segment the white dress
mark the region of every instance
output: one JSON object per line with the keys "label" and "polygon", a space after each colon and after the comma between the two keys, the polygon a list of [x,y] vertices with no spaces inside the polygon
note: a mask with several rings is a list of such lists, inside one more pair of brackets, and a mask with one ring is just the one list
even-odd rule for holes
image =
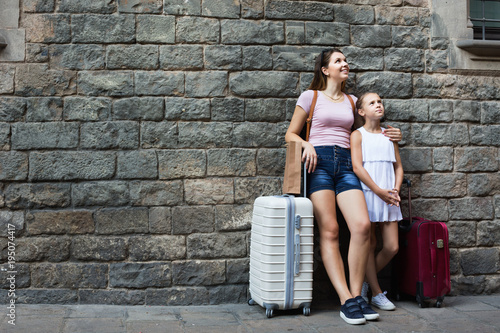
{"label": "white dress", "polygon": [[[395,188],[395,175],[393,163],[396,162],[394,147],[393,143],[381,133],[378,134],[370,133],[362,127],[358,129],[362,135],[362,144],[363,166],[367,171],[372,179],[380,188],[387,189],[391,189]],[[362,181],[361,184],[368,207],[369,217],[371,222],[389,222],[402,220],[401,208],[396,206],[391,206],[385,202],[372,191]]]}

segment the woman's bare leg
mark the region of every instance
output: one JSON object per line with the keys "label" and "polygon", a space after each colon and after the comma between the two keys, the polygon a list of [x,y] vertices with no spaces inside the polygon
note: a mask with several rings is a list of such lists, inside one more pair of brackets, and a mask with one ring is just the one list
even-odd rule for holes
{"label": "woman's bare leg", "polygon": [[339,229],[336,212],[336,202],[335,193],[330,190],[321,190],[311,194],[310,198],[313,203],[315,217],[318,224],[320,236],[320,248],[322,260],[328,275],[339,297],[342,305],[348,299],[353,297],[348,288],[345,276],[344,266],[341,255],[339,245]]}

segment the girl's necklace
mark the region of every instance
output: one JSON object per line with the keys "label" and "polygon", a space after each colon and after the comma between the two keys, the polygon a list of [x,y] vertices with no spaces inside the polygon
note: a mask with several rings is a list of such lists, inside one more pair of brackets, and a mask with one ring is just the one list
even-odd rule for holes
{"label": "girl's necklace", "polygon": [[331,96],[330,96],[323,91],[323,94],[327,97],[333,101],[337,101],[341,99],[343,96],[343,94],[341,94],[338,98],[334,98]]}

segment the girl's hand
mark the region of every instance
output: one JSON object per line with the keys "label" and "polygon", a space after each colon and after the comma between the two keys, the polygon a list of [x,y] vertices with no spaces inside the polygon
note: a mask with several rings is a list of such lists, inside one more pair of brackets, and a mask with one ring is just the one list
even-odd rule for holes
{"label": "girl's hand", "polygon": [[376,193],[382,200],[391,206],[396,205],[394,206],[399,206],[399,203],[401,200],[399,195],[397,189],[391,189],[393,190],[386,189],[382,189],[377,193]]}
{"label": "girl's hand", "polygon": [[383,133],[385,136],[389,137],[390,141],[396,142],[400,142],[402,139],[402,134],[400,129],[399,128],[395,128],[389,125],[387,125],[387,127]]}
{"label": "girl's hand", "polygon": [[313,145],[306,141],[304,141],[302,145],[303,147],[302,163],[306,162],[305,163],[305,168],[307,169],[308,173],[310,173],[314,172],[317,164],[317,155]]}

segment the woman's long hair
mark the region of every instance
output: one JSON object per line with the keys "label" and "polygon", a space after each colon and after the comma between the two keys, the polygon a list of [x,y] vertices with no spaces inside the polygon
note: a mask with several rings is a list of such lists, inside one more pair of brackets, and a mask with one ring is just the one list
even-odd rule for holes
{"label": "woman's long hair", "polygon": [[[328,67],[330,60],[332,54],[336,52],[344,54],[340,50],[336,48],[326,49],[321,52],[316,59],[315,63],[314,74],[313,80],[308,88],[310,90],[317,90],[321,91],[326,89],[327,76],[322,72],[322,67]],[[341,91],[345,93],[345,87],[346,81],[343,81],[341,85]]]}

